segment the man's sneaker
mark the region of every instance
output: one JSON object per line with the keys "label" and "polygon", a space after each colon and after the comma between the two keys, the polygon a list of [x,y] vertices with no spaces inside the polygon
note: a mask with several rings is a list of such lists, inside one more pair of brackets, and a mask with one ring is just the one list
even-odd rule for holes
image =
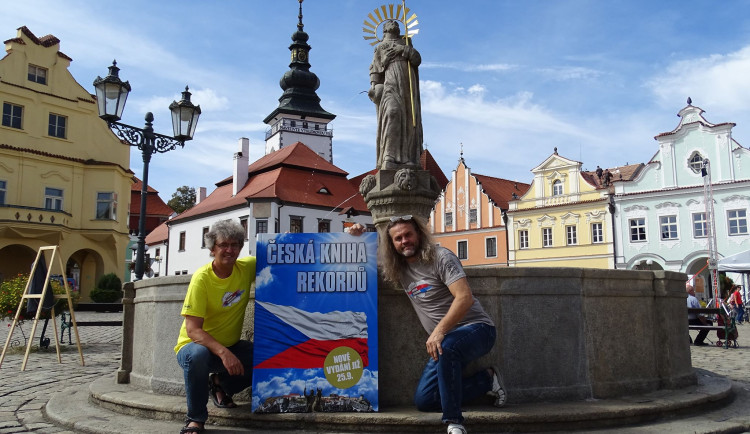
{"label": "man's sneaker", "polygon": [[467,434],[467,432],[463,425],[454,423],[452,423],[448,425],[447,433],[450,434]]}
{"label": "man's sneaker", "polygon": [[506,394],[504,385],[501,374],[497,368],[493,366],[491,369],[493,373],[492,376],[492,383],[491,390],[486,394],[495,398],[493,405],[497,407],[503,407],[506,403]]}

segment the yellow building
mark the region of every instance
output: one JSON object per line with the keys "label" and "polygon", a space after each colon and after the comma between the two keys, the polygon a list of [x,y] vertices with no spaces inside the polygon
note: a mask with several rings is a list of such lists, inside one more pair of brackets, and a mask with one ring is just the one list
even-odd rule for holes
{"label": "yellow building", "polygon": [[62,260],[68,276],[75,278],[84,302],[100,276],[112,272],[122,278],[128,235],[128,208],[133,174],[129,169],[130,147],[121,143],[98,116],[95,98],[74,79],[68,70],[71,58],[59,51],[59,40],[51,34],[38,39],[27,27],[20,27],[15,38],[4,41],[7,55],[0,60],[0,101],[2,105],[2,120],[0,124],[0,279],[28,271],[40,246],[59,245]]}
{"label": "yellow building", "polygon": [[450,181],[441,193],[431,214],[429,225],[437,242],[455,253],[465,266],[473,266],[508,265],[508,252],[506,238],[506,228],[503,215],[508,208],[508,201],[526,192],[528,184],[472,173],[470,168],[466,165],[462,155],[456,169],[452,172]]}
{"label": "yellow building", "polygon": [[509,261],[511,266],[522,267],[576,267],[609,269],[614,268],[614,257],[612,216],[609,210],[609,190],[613,183],[630,180],[643,165],[631,165],[594,172],[585,172],[581,170],[582,163],[559,156],[556,151],[532,171],[534,179],[527,193],[516,200],[509,202]]}

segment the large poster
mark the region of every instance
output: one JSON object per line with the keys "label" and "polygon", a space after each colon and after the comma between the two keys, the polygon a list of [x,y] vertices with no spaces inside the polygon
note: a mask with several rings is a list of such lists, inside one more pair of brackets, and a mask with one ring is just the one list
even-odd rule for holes
{"label": "large poster", "polygon": [[263,413],[378,411],[378,352],[376,234],[370,233],[354,236],[344,233],[288,233],[284,234],[259,234],[257,245],[257,268],[254,337],[254,358],[252,410]]}

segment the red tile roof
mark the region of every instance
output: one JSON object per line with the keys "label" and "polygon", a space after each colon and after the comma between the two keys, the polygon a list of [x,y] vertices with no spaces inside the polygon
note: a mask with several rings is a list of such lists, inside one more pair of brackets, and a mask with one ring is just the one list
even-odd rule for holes
{"label": "red tile roof", "polygon": [[[432,176],[434,176],[438,183],[441,189],[445,189],[449,181],[448,179],[428,150],[423,150],[420,159],[420,165],[424,170],[428,170]],[[373,175],[379,170],[375,169],[369,171],[356,176],[350,179],[350,181],[357,189],[361,183],[362,179],[368,175]]]}
{"label": "red tile roof", "polygon": [[[321,157],[307,146],[300,142],[296,142],[295,144],[288,146],[264,156],[252,163],[248,168],[249,177],[262,172],[272,170],[282,165],[289,167],[294,167],[322,172],[328,172],[345,176],[349,174]],[[231,176],[216,183],[216,187],[232,183],[233,177]]]}
{"label": "red tile roof", "polygon": [[[167,217],[173,214],[174,212],[161,198],[158,194],[158,191],[147,185],[147,193],[146,214],[149,216],[162,216]],[[142,185],[142,181],[135,176],[133,177],[134,183],[131,187],[131,195],[130,212],[131,216],[140,216],[140,197]]]}
{"label": "red tile roof", "polygon": [[[603,170],[605,173],[607,169],[612,175],[611,182],[626,181],[630,181],[636,176],[645,165],[642,163],[628,165],[604,169]],[[581,174],[585,181],[597,189],[608,188],[603,185],[603,179],[600,180],[594,171],[582,171]]]}
{"label": "red tile roof", "polygon": [[[140,192],[142,188],[142,181],[134,175],[132,178],[134,182],[132,186],[131,185],[131,190],[135,192]],[[158,193],[158,191],[154,189],[150,186],[147,186],[147,192],[150,193]]]}
{"label": "red tile roof", "polygon": [[[38,45],[46,47],[51,47],[60,43],[59,39],[51,34],[38,38],[25,26],[16,29],[25,35],[33,42]],[[12,38],[3,42],[6,44],[10,42],[24,44],[23,39],[18,37],[16,38]],[[56,53],[61,57],[66,59],[72,61],[72,59],[63,53],[59,51]]]}
{"label": "red tile roof", "polygon": [[167,220],[158,226],[153,230],[145,237],[145,241],[146,245],[152,245],[162,243],[168,239],[168,231]]}
{"label": "red tile roof", "polygon": [[242,189],[232,197],[232,177],[228,177],[217,183],[217,187],[205,200],[171,220],[174,221],[243,206],[249,201],[258,200],[278,200],[292,204],[298,204],[323,208],[338,209],[352,207],[360,213],[369,213],[357,188],[346,179],[347,173],[321,157],[305,145],[300,142],[267,155],[249,165],[249,179]]}
{"label": "red tile roof", "polygon": [[504,210],[508,210],[508,201],[513,199],[513,192],[519,197],[526,193],[530,186],[529,184],[473,173],[471,174],[479,181],[482,186],[483,190],[497,206]]}

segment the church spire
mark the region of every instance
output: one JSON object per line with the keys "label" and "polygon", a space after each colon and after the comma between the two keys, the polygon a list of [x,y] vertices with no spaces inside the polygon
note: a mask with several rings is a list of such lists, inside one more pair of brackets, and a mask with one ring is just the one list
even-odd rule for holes
{"label": "church spire", "polygon": [[297,31],[292,34],[292,43],[289,47],[291,58],[290,69],[284,73],[280,81],[280,86],[284,92],[279,99],[279,106],[263,120],[268,123],[281,114],[320,118],[330,120],[334,119],[335,115],[324,110],[320,105],[320,100],[316,92],[320,84],[318,77],[310,71],[309,54],[311,48],[308,42],[309,36],[304,30],[302,7],[303,0],[299,0],[299,9]]}

